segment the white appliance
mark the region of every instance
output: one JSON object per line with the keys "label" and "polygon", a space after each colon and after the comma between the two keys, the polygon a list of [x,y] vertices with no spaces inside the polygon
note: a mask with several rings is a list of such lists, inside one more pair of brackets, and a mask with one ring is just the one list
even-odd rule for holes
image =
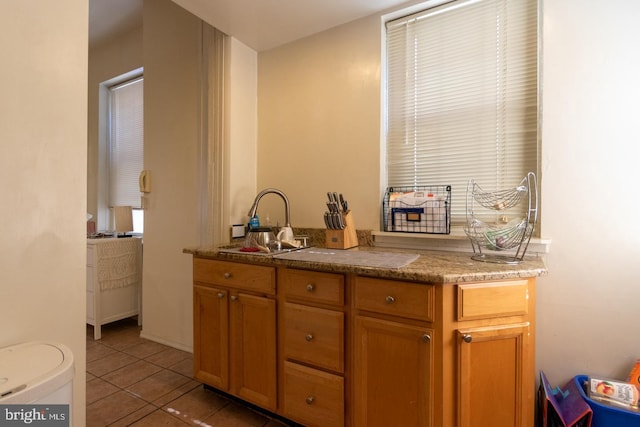
{"label": "white appliance", "polygon": [[73,394],[74,360],[71,350],[63,344],[36,341],[18,344],[0,349],[0,405],[15,404],[69,404],[69,416],[72,411]]}

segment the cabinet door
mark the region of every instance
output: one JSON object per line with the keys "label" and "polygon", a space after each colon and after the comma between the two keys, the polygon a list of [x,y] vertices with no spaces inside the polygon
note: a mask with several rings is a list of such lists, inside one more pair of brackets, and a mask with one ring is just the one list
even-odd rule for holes
{"label": "cabinet door", "polygon": [[533,426],[533,417],[532,396],[534,386],[528,378],[534,378],[528,363],[529,323],[523,323],[514,325],[458,330],[459,390],[458,413],[459,426],[464,427],[484,426],[504,427]]}
{"label": "cabinet door", "polygon": [[227,391],[229,390],[229,336],[228,313],[228,291],[210,287],[194,286],[194,377],[199,380],[214,387]]}
{"label": "cabinet door", "polygon": [[430,398],[432,391],[432,329],[361,316],[357,316],[355,322],[354,374],[355,426],[432,426],[432,403]]}
{"label": "cabinet door", "polygon": [[277,402],[276,363],[276,302],[272,299],[239,293],[233,293],[230,298],[231,330],[231,392],[237,396],[271,411],[275,411]]}

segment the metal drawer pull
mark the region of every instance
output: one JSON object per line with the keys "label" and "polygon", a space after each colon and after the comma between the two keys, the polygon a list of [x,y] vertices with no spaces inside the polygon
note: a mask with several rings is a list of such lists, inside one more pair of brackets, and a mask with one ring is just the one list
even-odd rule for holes
{"label": "metal drawer pull", "polygon": [[232,300],[230,301],[236,301],[238,300],[238,296],[234,295],[232,295],[230,299]]}
{"label": "metal drawer pull", "polygon": [[431,340],[431,336],[428,334],[424,334],[422,337],[423,341],[428,342],[432,341]]}
{"label": "metal drawer pull", "polygon": [[311,405],[314,401],[314,397],[312,396],[308,396],[305,400],[307,404]]}
{"label": "metal drawer pull", "polygon": [[469,334],[463,334],[462,338],[465,343],[471,343],[472,341],[472,336]]}
{"label": "metal drawer pull", "polygon": [[306,290],[309,292],[313,292],[315,289],[315,285],[311,283],[306,286]]}
{"label": "metal drawer pull", "polygon": [[223,275],[224,278],[227,279],[231,278],[232,274],[231,276],[231,273],[227,272],[226,271]]}
{"label": "metal drawer pull", "polygon": [[394,297],[389,295],[389,296],[385,297],[387,298],[385,299],[388,304],[391,304],[395,302],[395,298]]}
{"label": "metal drawer pull", "polygon": [[314,338],[312,334],[307,334],[305,337],[306,341],[310,342],[310,341],[314,340],[312,339]]}
{"label": "metal drawer pull", "polygon": [[217,295],[218,298],[220,299],[224,298],[225,294],[224,292],[218,292]]}

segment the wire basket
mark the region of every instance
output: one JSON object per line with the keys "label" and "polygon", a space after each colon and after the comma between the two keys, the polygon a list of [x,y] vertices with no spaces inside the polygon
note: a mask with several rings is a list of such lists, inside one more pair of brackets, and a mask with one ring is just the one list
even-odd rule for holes
{"label": "wire basket", "polygon": [[383,203],[383,219],[384,231],[396,232],[436,234],[450,234],[451,208],[451,185],[434,185],[432,186],[402,186],[388,187],[385,193]]}
{"label": "wire basket", "polygon": [[[517,186],[496,191],[484,191],[474,180],[470,180],[467,186],[467,221],[464,230],[471,243],[474,253],[472,259],[480,261],[502,263],[516,264],[522,261],[535,228],[538,210],[538,196],[536,176],[533,172],[529,172]],[[495,223],[490,223],[481,219],[487,217],[488,213],[505,213],[525,202],[527,203],[524,215],[506,222],[500,220]],[[509,251],[508,255],[498,252]],[[504,217],[509,217],[505,214],[497,216]]]}
{"label": "wire basket", "polygon": [[494,191],[485,191],[476,183],[472,181],[472,191],[474,200],[486,208],[500,211],[514,207],[518,205],[523,197],[528,193],[528,188],[526,184],[526,176],[517,187]]}
{"label": "wire basket", "polygon": [[518,219],[513,223],[504,227],[488,224],[478,219],[474,219],[471,224],[466,225],[465,232],[473,242],[477,243],[482,247],[497,251],[513,249],[520,245],[524,236],[529,230],[531,226],[527,223],[525,219]]}

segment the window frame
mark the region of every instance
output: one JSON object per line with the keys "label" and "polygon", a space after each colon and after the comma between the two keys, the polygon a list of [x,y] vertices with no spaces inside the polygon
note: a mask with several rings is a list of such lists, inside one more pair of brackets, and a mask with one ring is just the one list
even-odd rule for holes
{"label": "window frame", "polygon": [[[389,109],[388,76],[387,33],[387,23],[430,9],[456,2],[456,0],[431,0],[392,12],[382,17],[381,26],[382,35],[381,40],[382,58],[381,77],[381,94],[382,100],[381,119],[381,146],[380,155],[381,177],[380,184],[383,193],[389,186],[388,157]],[[541,22],[542,18],[541,11],[541,0],[536,0],[537,19],[536,26],[536,40],[537,44],[536,61],[536,109],[535,166],[534,171],[540,183],[541,156],[541,77],[540,73],[541,65]],[[464,236],[462,229],[465,222],[459,215],[457,220],[451,222],[451,234]],[[466,188],[454,188],[455,203],[464,207],[466,190]],[[432,183],[419,183],[416,185],[440,185],[449,183],[434,182]],[[536,237],[540,235],[539,221],[535,233]],[[442,238],[442,236],[428,235],[428,237],[435,237]],[[383,218],[380,230],[384,230]]]}
{"label": "window frame", "polygon": [[[110,88],[138,78],[144,78],[144,68],[140,67],[102,82],[98,86],[98,113],[99,117],[98,124],[98,139],[97,198],[97,208],[96,229],[100,232],[112,232],[114,229],[114,218],[110,195],[109,169],[110,167],[110,150],[109,146],[110,142],[110,114],[111,108],[109,99],[110,97],[109,92]],[[145,211],[141,204],[137,206],[133,206],[134,228],[134,234],[139,235],[143,235],[143,230],[138,227],[144,224],[143,216]]]}
{"label": "window frame", "polygon": [[[117,164],[124,156],[117,153],[122,144],[116,144],[116,140],[119,135],[114,135],[115,120],[114,113],[114,98],[117,94],[116,91],[137,83],[141,83],[144,91],[144,79],[143,74],[135,77],[113,85],[109,86],[109,129],[108,148],[109,156],[108,163],[110,176],[109,179],[110,190],[109,197],[109,202],[111,206],[122,205],[130,205],[134,208],[140,208],[141,204],[139,199],[138,184],[137,177],[139,173],[143,168],[144,138],[142,135],[140,158],[141,163],[139,170],[135,171],[135,175],[132,179],[134,184],[127,185],[124,191],[118,184],[113,182],[114,167],[119,168],[114,172],[132,173],[127,166],[120,168]],[[129,192],[133,188],[133,193],[137,193],[135,202]],[[114,157],[119,158],[114,163]],[[117,193],[114,201],[114,191]],[[142,105],[144,105],[144,100],[142,99]],[[113,188],[115,184],[117,188]],[[141,126],[143,129],[143,122]]]}

